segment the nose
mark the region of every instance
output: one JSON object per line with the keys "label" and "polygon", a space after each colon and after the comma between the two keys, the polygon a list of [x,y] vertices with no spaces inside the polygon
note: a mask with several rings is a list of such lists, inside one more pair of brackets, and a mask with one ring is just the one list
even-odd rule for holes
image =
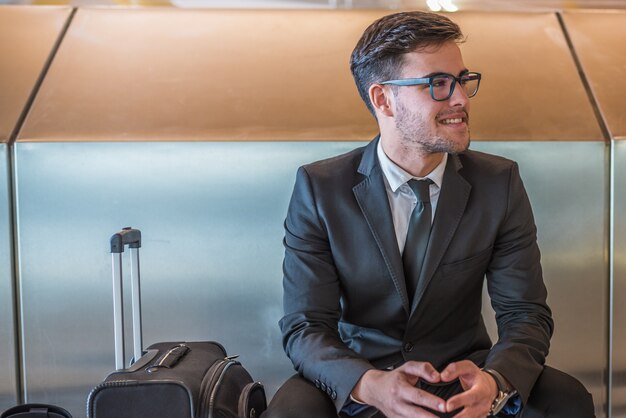
{"label": "nose", "polygon": [[470,100],[464,88],[457,82],[454,89],[453,93],[449,99],[448,99],[451,106],[456,106],[469,107]]}

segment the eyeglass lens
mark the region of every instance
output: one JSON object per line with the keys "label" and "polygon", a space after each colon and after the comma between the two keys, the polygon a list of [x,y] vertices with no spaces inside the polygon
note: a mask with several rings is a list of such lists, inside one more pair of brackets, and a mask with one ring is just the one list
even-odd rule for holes
{"label": "eyeglass lens", "polygon": [[[451,96],[453,91],[452,90],[456,81],[454,77],[450,75],[443,74],[433,77],[431,85],[431,90],[434,100],[445,100]],[[472,97],[477,93],[479,82],[479,77],[474,74],[467,74],[460,77],[460,85],[465,91],[468,97]]]}

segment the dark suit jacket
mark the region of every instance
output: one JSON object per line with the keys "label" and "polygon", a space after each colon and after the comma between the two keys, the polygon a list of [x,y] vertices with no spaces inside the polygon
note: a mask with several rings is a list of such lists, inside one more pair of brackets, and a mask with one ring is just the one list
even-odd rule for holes
{"label": "dark suit jacket", "polygon": [[[298,372],[328,394],[339,411],[362,374],[373,367],[384,368],[406,360],[428,361],[440,370],[450,362],[467,359],[499,371],[516,387],[525,403],[547,355],[553,325],[543,282],[533,214],[515,162],[503,158],[473,151],[449,156],[427,251],[417,290],[410,307],[382,171],[376,155],[377,138],[367,146],[339,156],[304,166],[299,169],[285,224],[284,293],[284,316],[280,322],[285,350]],[[499,339],[493,348],[481,315],[481,297],[485,274],[498,325]]]}

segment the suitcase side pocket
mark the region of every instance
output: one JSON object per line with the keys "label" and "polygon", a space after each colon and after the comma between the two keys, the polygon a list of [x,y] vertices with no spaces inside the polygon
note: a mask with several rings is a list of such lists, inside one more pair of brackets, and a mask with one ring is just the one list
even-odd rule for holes
{"label": "suitcase side pocket", "polygon": [[267,407],[266,397],[264,387],[261,382],[251,382],[244,387],[240,396],[238,406],[238,418],[259,418],[261,414]]}

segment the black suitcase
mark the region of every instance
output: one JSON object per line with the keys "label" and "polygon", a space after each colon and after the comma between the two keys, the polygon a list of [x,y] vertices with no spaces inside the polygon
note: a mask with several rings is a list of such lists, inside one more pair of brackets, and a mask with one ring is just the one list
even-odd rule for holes
{"label": "black suitcase", "polygon": [[[141,233],[137,230],[127,228],[111,237],[111,252],[113,256],[116,365],[117,371],[112,373],[89,393],[87,404],[87,418],[257,418],[266,408],[266,398],[263,384],[254,381],[242,365],[235,360],[236,356],[227,356],[225,349],[217,342],[165,342],[153,344],[144,354],[142,349],[139,271],[139,259],[138,250],[141,245]],[[134,359],[140,359],[124,370],[124,336],[123,327],[121,255],[127,244],[131,249],[132,270],[131,280],[133,315]]]}
{"label": "black suitcase", "polygon": [[23,404],[9,409],[0,415],[0,418],[72,418],[71,414],[67,411],[57,406],[44,404]]}

